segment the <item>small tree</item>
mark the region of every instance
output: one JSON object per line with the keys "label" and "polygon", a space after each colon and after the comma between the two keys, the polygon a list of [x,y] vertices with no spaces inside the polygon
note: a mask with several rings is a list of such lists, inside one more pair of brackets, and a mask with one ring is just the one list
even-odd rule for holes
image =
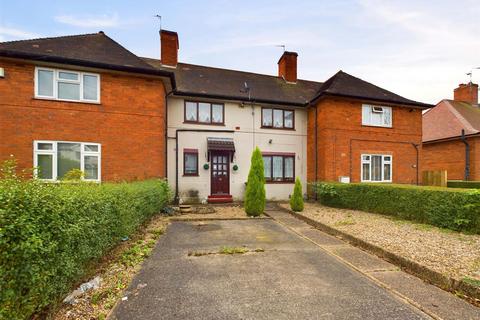
{"label": "small tree", "polygon": [[303,197],[302,192],[302,187],[300,179],[297,176],[295,183],[293,194],[291,197],[290,202],[290,206],[293,211],[299,212],[303,211],[304,207]]}
{"label": "small tree", "polygon": [[252,153],[251,161],[251,165],[248,177],[246,189],[245,198],[244,204],[245,210],[248,216],[259,216],[264,213],[265,205],[265,200],[266,196],[265,191],[265,184],[264,171],[263,160],[261,152],[258,147]]}

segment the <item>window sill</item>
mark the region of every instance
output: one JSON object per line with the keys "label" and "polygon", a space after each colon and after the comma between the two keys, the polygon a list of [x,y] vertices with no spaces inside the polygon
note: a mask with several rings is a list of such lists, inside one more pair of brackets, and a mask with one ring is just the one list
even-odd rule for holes
{"label": "window sill", "polygon": [[101,103],[99,100],[98,102],[92,101],[71,100],[62,99],[58,99],[45,97],[40,97],[36,96],[32,99],[36,100],[40,100],[56,102],[78,103],[85,104],[101,105]]}
{"label": "window sill", "polygon": [[183,174],[182,177],[199,177],[199,174]]}
{"label": "window sill", "polygon": [[218,126],[225,126],[225,123],[211,123],[201,122],[187,121],[182,122],[185,124],[205,125]]}
{"label": "window sill", "polygon": [[295,131],[295,128],[285,128],[269,127],[262,126],[259,128],[264,129],[278,130],[291,131]]}
{"label": "window sill", "polygon": [[393,126],[382,126],[372,125],[362,124],[362,127],[380,128],[391,129],[393,129]]}
{"label": "window sill", "polygon": [[267,184],[294,184],[295,182],[295,180],[291,181],[268,181],[264,182]]}

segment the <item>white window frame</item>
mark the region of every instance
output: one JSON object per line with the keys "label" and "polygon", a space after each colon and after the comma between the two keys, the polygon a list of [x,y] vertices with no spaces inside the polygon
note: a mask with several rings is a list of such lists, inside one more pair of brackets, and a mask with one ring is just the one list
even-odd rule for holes
{"label": "white window frame", "polygon": [[[35,169],[34,176],[40,180],[45,181],[58,181],[57,159],[58,155],[57,151],[57,147],[58,143],[63,143],[80,144],[81,155],[80,158],[80,169],[85,173],[85,165],[84,160],[85,156],[94,156],[98,157],[98,179],[85,179],[83,176],[82,180],[86,181],[97,182],[101,182],[101,144],[97,143],[84,142],[68,141],[37,140],[33,141],[33,159],[34,167],[37,168],[38,166],[38,160],[37,155],[52,155],[52,179],[42,179],[38,178],[38,170]],[[39,150],[37,145],[42,143],[52,144],[52,150]],[[85,145],[94,145],[98,147],[98,151],[85,151]]]}
{"label": "white window frame", "polygon": [[[361,154],[361,159],[360,172],[361,182],[382,183],[391,183],[393,178],[393,156],[390,154]],[[373,181],[371,180],[372,174],[372,166],[371,162],[372,160],[372,156],[380,156],[382,157],[381,168],[381,175],[382,177],[380,181]],[[363,174],[363,165],[368,163],[370,168],[369,173],[369,178],[368,180],[364,179]],[[384,163],[390,164],[390,178],[389,180],[385,180]],[[365,156],[370,156],[369,160],[364,160]],[[385,160],[385,157],[390,157],[390,160]]]}
{"label": "white window frame", "polygon": [[[362,107],[362,125],[379,127],[383,127],[392,128],[393,124],[393,112],[392,107],[386,106],[371,105],[367,104],[363,104]],[[381,124],[376,124],[372,123],[372,121],[371,117],[372,113],[381,113],[382,115]],[[385,124],[385,109],[389,110],[390,119],[389,124],[390,125]],[[369,115],[370,115],[369,119],[365,119],[364,115],[364,111],[365,107],[370,109]]]}
{"label": "white window frame", "polygon": [[[101,93],[100,88],[101,78],[100,74],[70,70],[48,68],[44,67],[35,67],[35,73],[34,77],[35,81],[35,98],[42,99],[64,101],[74,102],[89,103],[95,103],[100,104],[100,100]],[[79,96],[80,100],[70,99],[64,99],[58,98],[58,82],[72,83],[79,84],[80,89]],[[53,72],[53,95],[49,96],[39,95],[39,86],[38,75],[39,71],[48,71]],[[84,99],[83,92],[84,94],[84,76],[93,76],[97,77],[97,99],[93,100],[88,99]],[[78,74],[79,80],[60,79],[58,74],[62,72]]]}

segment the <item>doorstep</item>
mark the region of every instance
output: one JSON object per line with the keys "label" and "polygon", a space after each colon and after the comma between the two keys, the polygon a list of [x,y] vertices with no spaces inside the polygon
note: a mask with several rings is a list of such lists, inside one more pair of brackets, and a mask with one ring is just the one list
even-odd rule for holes
{"label": "doorstep", "polygon": [[209,195],[207,199],[207,202],[210,203],[231,203],[233,202],[233,198],[232,195],[228,195],[227,194],[223,195]]}

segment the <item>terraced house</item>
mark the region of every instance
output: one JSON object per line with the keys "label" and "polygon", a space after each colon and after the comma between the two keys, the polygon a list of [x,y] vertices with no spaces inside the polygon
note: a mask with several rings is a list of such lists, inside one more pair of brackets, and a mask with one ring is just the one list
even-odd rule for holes
{"label": "terraced house", "polygon": [[292,191],[295,178],[299,177],[302,182],[321,180],[361,182],[418,183],[422,145],[422,110],[432,106],[407,99],[341,71],[323,83],[297,79],[297,53],[285,51],[278,62],[278,76],[274,76],[195,65],[178,62],[179,39],[175,32],[161,30],[161,59],[138,57],[101,32],[93,34],[38,39],[0,43],[0,156],[2,160],[14,154],[22,168],[38,167],[38,179],[57,180],[74,167],[85,171],[85,180],[100,181],[145,179],[155,177],[167,177],[180,200],[222,202],[243,198],[252,151],[257,145],[263,153],[268,199],[287,199]]}

